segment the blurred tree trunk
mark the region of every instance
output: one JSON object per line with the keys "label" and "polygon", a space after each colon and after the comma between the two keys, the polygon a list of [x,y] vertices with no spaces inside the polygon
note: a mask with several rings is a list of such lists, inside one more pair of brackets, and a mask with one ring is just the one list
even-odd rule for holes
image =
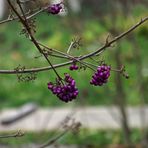
{"label": "blurred tree trunk", "polygon": [[[117,73],[115,77],[116,94],[115,98],[116,104],[117,105],[120,112],[121,118],[121,122],[122,128],[124,135],[125,142],[128,148],[132,148],[133,147],[132,144],[131,135],[131,131],[128,124],[128,119],[126,111],[126,104],[127,106],[126,94],[124,90],[122,78],[120,73]],[[122,3],[125,5],[123,6],[122,7],[121,1],[115,0],[117,1],[113,1],[117,4],[116,5],[112,4],[113,10],[113,12],[111,16],[113,21],[112,22],[113,26],[112,24],[111,33],[112,33],[114,37],[115,36],[121,32],[117,27],[116,29],[116,20],[118,13],[119,9],[122,9],[122,12],[125,17],[127,17],[128,13],[128,10],[126,10],[126,13],[124,9],[128,9],[127,7],[127,3]],[[119,43],[115,51],[114,58],[115,58],[116,66],[119,70],[120,69],[123,63],[121,55],[121,51]]]}
{"label": "blurred tree trunk", "polygon": [[136,63],[137,77],[137,85],[139,93],[140,100],[141,104],[141,108],[140,112],[141,116],[141,124],[142,132],[141,130],[142,136],[142,144],[143,148],[147,148],[148,146],[148,130],[145,129],[148,129],[148,125],[146,123],[146,114],[145,110],[146,104],[146,98],[147,96],[145,94],[145,90],[144,79],[142,73],[143,66],[142,61],[141,50],[138,43],[137,42],[134,36],[129,36],[129,39],[132,43],[134,47],[133,52],[135,59]]}
{"label": "blurred tree trunk", "polygon": [[109,0],[89,0],[85,1],[87,0],[82,0],[81,7],[82,5],[82,11],[85,12],[90,11],[94,16],[95,17],[101,18],[103,16],[107,13],[110,8],[110,5],[111,1]]}
{"label": "blurred tree trunk", "polygon": [[[124,134],[126,145],[128,145],[129,148],[132,148],[131,133],[130,129],[128,125],[128,119],[126,113],[126,95],[124,91],[123,85],[122,78],[120,73],[117,73],[115,78],[116,94],[116,105],[117,105],[121,115],[121,121],[122,127]],[[119,46],[117,50],[116,48],[115,55],[116,66],[119,68],[120,68],[122,64],[121,57],[121,53],[120,48]]]}
{"label": "blurred tree trunk", "polygon": [[114,1],[108,0],[89,0],[85,1],[87,0],[82,0],[81,4],[83,8],[83,10],[91,9],[92,12],[96,13],[100,16],[105,15],[107,13],[109,12],[107,11],[112,11],[114,7],[111,6],[115,6],[119,5],[122,6],[123,12],[126,14],[129,12],[125,10],[130,10],[130,6],[131,7],[138,4],[144,4],[144,5],[148,4],[148,1],[146,0],[112,0]]}
{"label": "blurred tree trunk", "polygon": [[8,14],[7,4],[6,0],[0,0],[0,19],[6,18],[6,17]]}

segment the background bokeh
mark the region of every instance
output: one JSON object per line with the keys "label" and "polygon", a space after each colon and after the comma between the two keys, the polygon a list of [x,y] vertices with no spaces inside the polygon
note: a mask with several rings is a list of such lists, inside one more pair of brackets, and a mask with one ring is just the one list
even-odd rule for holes
{"label": "background bokeh", "polygon": [[[56,69],[62,77],[64,73],[70,73],[75,79],[80,92],[78,98],[73,103],[66,104],[57,99],[47,88],[47,82],[55,80],[55,75],[53,71],[49,71],[37,73],[37,79],[32,82],[18,82],[16,75],[0,75],[0,109],[18,107],[28,102],[33,102],[42,107],[63,107],[76,105],[95,106],[111,106],[117,104],[116,100],[117,96],[124,100],[126,105],[138,106],[143,103],[147,104],[148,100],[148,66],[147,49],[148,29],[146,24],[140,27],[136,30],[116,43],[110,48],[104,52],[101,56],[95,57],[96,60],[105,60],[106,63],[110,65],[115,69],[119,68],[120,62],[125,66],[130,77],[127,81],[122,75],[120,78],[122,89],[118,88],[118,80],[116,79],[117,73],[112,72],[108,83],[101,87],[94,87],[89,84],[90,79],[93,72],[89,69],[72,72],[69,70],[68,66]],[[106,36],[111,33],[111,38],[116,36],[123,32],[143,18],[148,14],[147,7],[147,1],[133,0],[130,1],[126,0],[122,1],[116,0],[112,1],[108,0],[92,0],[84,1],[75,1],[79,8],[71,7],[75,5],[67,1],[66,10],[66,15],[62,16],[55,16],[49,15],[45,12],[36,16],[36,33],[35,35],[38,40],[52,48],[57,49],[66,53],[72,39],[80,37],[82,38],[82,46],[78,49],[71,50],[71,55],[82,55],[94,51],[105,43]],[[36,58],[34,57],[41,56],[29,40],[22,35],[20,33],[22,26],[16,21],[15,21],[0,25],[0,69],[15,69],[19,64],[27,68],[48,66],[48,64],[43,57]],[[107,138],[110,140],[103,139],[101,132],[97,136],[101,135],[100,138],[100,144],[104,142],[103,144],[114,143],[114,139],[120,143],[122,138],[122,132],[118,131],[113,133],[112,138]],[[52,63],[57,64],[67,60],[51,58]],[[83,135],[77,142],[82,144],[84,140]],[[94,137],[96,137],[95,132],[93,132],[92,143],[96,143]],[[135,131],[136,135],[133,140],[137,139],[136,136],[140,137],[139,132]],[[120,91],[123,91],[124,97],[120,95]],[[88,61],[92,61],[89,58]]]}

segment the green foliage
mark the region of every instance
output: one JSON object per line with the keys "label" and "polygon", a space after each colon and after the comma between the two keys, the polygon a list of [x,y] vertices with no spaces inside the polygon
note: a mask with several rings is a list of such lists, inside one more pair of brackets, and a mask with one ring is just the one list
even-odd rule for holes
{"label": "green foliage", "polygon": [[[62,137],[57,141],[57,144],[68,145],[80,145],[84,146],[87,145],[91,145],[94,147],[92,148],[104,147],[111,144],[124,144],[124,136],[122,131],[118,130],[92,130],[82,129],[78,132],[80,133],[75,134],[70,131]],[[33,133],[35,132],[29,133],[26,132],[24,136],[22,137],[6,139],[0,139],[0,143],[3,144],[11,145],[11,147],[18,147],[21,145],[27,145],[33,143],[39,145],[52,138],[59,134],[59,132],[55,131],[52,131],[48,132],[41,132]],[[139,130],[133,128],[131,136],[132,137],[132,141],[134,144],[138,144],[142,141],[140,141],[141,133]],[[6,133],[1,133],[1,135],[8,134]]]}

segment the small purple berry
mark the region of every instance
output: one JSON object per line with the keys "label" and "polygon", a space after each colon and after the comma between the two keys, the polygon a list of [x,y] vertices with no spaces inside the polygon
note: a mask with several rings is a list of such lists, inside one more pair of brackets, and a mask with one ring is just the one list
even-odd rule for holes
{"label": "small purple berry", "polygon": [[78,70],[79,69],[78,64],[77,66],[75,61],[69,68],[71,70]]}
{"label": "small purple berry", "polygon": [[101,86],[105,83],[107,83],[108,77],[109,79],[111,67],[104,64],[105,65],[98,66],[97,70],[93,75],[91,80],[90,83],[92,85],[99,86],[97,85]]}
{"label": "small purple berry", "polygon": [[72,101],[74,98],[75,100],[78,94],[78,90],[76,86],[75,81],[69,74],[65,74],[65,80],[64,78],[65,83],[64,85],[60,83],[54,84],[51,82],[48,83],[48,89],[52,91],[53,94],[57,95],[58,98],[63,101],[66,102]]}
{"label": "small purple berry", "polygon": [[71,71],[74,70],[73,66],[72,64],[69,68]]}
{"label": "small purple berry", "polygon": [[48,7],[47,12],[53,14],[54,15],[60,13],[62,9],[62,5],[63,3],[61,1],[60,3],[54,4]]}
{"label": "small purple berry", "polygon": [[78,70],[78,66],[76,65],[74,65],[74,70]]}

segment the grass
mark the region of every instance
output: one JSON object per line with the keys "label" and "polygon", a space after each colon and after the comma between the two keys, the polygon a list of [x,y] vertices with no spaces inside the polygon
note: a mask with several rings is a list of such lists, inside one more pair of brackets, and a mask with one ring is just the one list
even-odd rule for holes
{"label": "grass", "polygon": [[[111,144],[115,145],[118,144],[124,144],[125,142],[123,136],[124,138],[123,132],[119,130],[94,130],[82,129],[76,134],[75,134],[71,132],[68,133],[62,137],[57,141],[57,144],[66,145],[91,145],[95,148],[96,147],[104,147]],[[27,145],[33,143],[40,145],[44,143],[46,141],[53,138],[54,137],[59,134],[58,132],[54,131],[50,131],[50,132],[28,133],[24,133],[26,134],[22,137],[14,138],[4,139],[0,139],[0,144],[3,145],[11,145],[11,147],[18,147],[21,145]],[[132,130],[131,138],[133,143],[136,144],[140,144],[141,140],[141,133],[139,130],[135,129]],[[3,135],[8,133],[0,133],[3,134]]]}

